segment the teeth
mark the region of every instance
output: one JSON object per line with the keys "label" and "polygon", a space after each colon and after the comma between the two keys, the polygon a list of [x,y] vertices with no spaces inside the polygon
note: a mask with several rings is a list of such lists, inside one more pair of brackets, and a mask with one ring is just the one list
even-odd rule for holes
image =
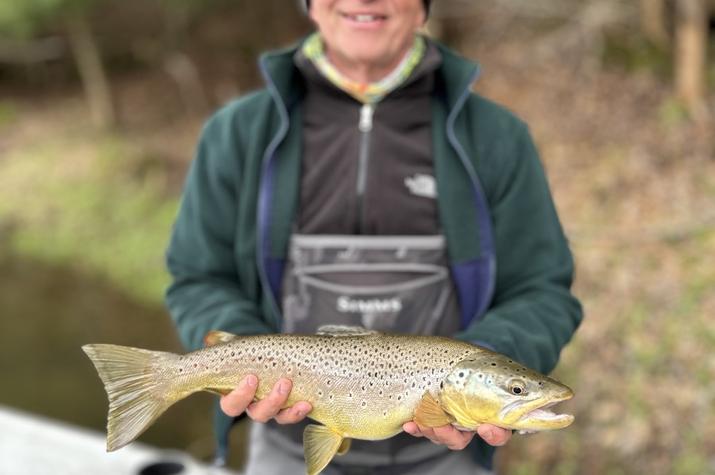
{"label": "teeth", "polygon": [[379,18],[377,16],[366,14],[361,14],[357,15],[352,15],[351,18],[356,21],[361,22],[370,22],[375,21]]}

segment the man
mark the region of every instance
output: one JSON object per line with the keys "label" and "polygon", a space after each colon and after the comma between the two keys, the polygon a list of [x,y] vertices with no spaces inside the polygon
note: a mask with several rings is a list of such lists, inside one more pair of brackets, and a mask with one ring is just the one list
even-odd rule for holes
{"label": "man", "polygon": [[[268,87],[226,106],[207,123],[189,177],[168,254],[168,265],[175,279],[166,298],[185,345],[198,348],[206,331],[217,329],[236,333],[313,332],[320,324],[356,324],[386,331],[449,335],[490,347],[542,372],[550,371],[581,320],[581,306],[569,291],[573,270],[572,258],[556,214],[540,162],[525,125],[506,110],[470,92],[478,68],[418,33],[429,11],[429,0],[312,0],[305,6],[318,31],[291,49],[264,55],[260,64]],[[355,442],[349,453],[331,462],[326,474],[371,473],[472,474],[491,469],[493,447],[507,443],[511,432],[484,424],[474,434],[448,426],[428,430],[410,421],[403,426],[405,433],[383,442]],[[300,473],[303,469],[300,441],[303,420],[312,408],[306,400],[281,410],[292,388],[290,379],[280,380],[266,399],[252,403],[259,380],[251,375],[221,401],[221,409],[231,417],[246,412],[257,423],[253,428],[247,474]]]}

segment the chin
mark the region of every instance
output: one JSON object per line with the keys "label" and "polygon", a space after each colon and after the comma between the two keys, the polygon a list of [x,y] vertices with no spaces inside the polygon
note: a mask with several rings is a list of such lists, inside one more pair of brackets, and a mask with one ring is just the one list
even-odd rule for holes
{"label": "chin", "polygon": [[381,67],[388,63],[384,59],[391,57],[390,53],[380,50],[363,49],[358,51],[353,51],[349,57],[352,62],[367,65],[379,66]]}

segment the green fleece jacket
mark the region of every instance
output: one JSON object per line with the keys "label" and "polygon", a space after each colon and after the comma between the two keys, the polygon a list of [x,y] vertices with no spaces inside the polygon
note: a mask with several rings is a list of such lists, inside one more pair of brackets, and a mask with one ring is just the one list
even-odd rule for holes
{"label": "green fleece jacket", "polygon": [[[299,196],[302,121],[300,103],[304,83],[293,62],[294,48],[264,55],[261,65],[268,87],[226,105],[207,122],[191,167],[167,255],[168,266],[173,278],[165,299],[186,348],[199,349],[207,331],[215,329],[240,334],[279,333],[282,319],[262,260],[284,258]],[[440,87],[432,106],[433,154],[437,182],[439,218],[447,240],[449,260],[454,264],[480,258],[480,235],[472,193],[478,181],[489,206],[495,258],[493,294],[486,311],[455,337],[484,344],[546,374],[556,366],[561,349],[566,345],[583,317],[580,304],[570,291],[574,264],[552,200],[544,171],[526,125],[508,111],[469,90],[478,75],[476,66],[441,46],[442,64],[436,74]],[[275,160],[271,175],[274,193],[269,203],[261,200],[260,183],[268,160]],[[259,228],[259,208],[270,207],[270,221],[264,230]]]}

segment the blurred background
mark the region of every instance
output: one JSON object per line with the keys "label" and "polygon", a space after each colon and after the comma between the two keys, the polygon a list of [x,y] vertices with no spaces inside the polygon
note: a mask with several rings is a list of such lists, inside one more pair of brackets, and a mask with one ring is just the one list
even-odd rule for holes
{"label": "blurred background", "polygon": [[[577,415],[573,427],[553,433],[517,437],[499,454],[500,473],[512,475],[560,474],[715,474],[715,121],[715,0],[436,0],[429,31],[483,66],[476,91],[509,107],[529,123],[540,148],[561,216],[577,258],[577,293],[585,305],[586,318],[573,343],[565,351],[555,375],[574,388],[577,396],[566,407]],[[220,104],[261,85],[255,62],[260,51],[289,44],[311,27],[291,0],[0,0],[0,378],[0,404],[104,432],[107,399],[95,372],[79,347],[86,342],[104,342],[181,351],[162,301],[167,279],[162,258],[184,179],[203,122]],[[187,451],[198,459],[209,460],[213,449],[210,414],[212,396],[200,395],[176,405],[140,439],[150,444]],[[236,443],[232,466],[242,463],[241,436]]]}

